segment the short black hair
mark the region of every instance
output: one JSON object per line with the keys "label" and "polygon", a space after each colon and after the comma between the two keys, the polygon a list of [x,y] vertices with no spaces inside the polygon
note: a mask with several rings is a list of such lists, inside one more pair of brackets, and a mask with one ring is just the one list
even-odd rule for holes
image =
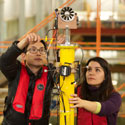
{"label": "short black hair", "polygon": [[[45,50],[47,50],[47,46],[44,40],[40,40],[40,41],[44,46]],[[26,53],[27,49],[29,45],[29,43],[24,49],[24,53]]]}

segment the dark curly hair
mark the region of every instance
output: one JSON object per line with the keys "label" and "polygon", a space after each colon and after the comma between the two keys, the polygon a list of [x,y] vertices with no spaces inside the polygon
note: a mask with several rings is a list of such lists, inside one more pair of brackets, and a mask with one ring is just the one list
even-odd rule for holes
{"label": "dark curly hair", "polygon": [[89,59],[87,63],[86,64],[87,67],[88,65],[91,61],[94,61],[100,64],[101,67],[103,68],[105,76],[105,80],[101,83],[101,86],[97,89],[98,90],[93,92],[95,93],[91,93],[90,88],[89,90],[89,86],[86,79],[86,75],[87,69],[85,68],[83,72],[83,79],[81,83],[80,95],[82,99],[84,99],[92,101],[103,101],[107,100],[110,96],[114,89],[112,82],[111,73],[108,62],[104,59],[100,57],[96,57]]}

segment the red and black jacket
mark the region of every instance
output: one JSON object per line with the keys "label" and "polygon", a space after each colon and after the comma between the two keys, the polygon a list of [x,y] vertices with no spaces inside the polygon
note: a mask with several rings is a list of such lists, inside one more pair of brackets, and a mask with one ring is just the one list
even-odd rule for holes
{"label": "red and black jacket", "polygon": [[[33,120],[42,118],[43,108],[44,99],[45,91],[47,83],[47,80],[48,70],[46,66],[43,66],[42,69],[43,71],[41,77],[35,81],[34,90],[32,99],[31,106],[29,113],[30,113],[29,118],[29,119]],[[18,85],[14,99],[12,103],[12,106],[14,110],[23,114],[25,113],[26,104],[28,91],[29,87],[29,84],[30,78],[24,65],[22,65],[21,68],[20,77]]]}
{"label": "red and black jacket", "polygon": [[[107,125],[107,118],[104,116],[100,116],[92,113],[88,111],[83,108],[78,108],[77,111],[77,125]],[[80,87],[81,89],[80,85],[77,89],[77,93],[80,97]]]}
{"label": "red and black jacket", "polygon": [[[34,90],[36,81],[41,78],[42,72],[43,72],[43,68],[41,68],[37,75],[36,77],[33,73],[32,73],[28,67],[26,67],[26,70],[29,76],[29,86],[26,99],[25,111],[24,114],[15,110],[14,109],[12,104],[16,95],[16,93],[20,79],[20,77],[22,66],[20,62],[16,60],[18,59],[17,58],[23,51],[19,49],[18,48],[15,43],[0,57],[0,68],[2,72],[6,77],[8,81],[8,96],[5,100],[4,116],[4,120],[3,121],[10,125],[27,125],[29,121],[30,112],[33,97],[32,99],[32,97],[34,94]],[[53,67],[52,65],[48,65],[48,66],[47,81],[44,94],[43,105],[42,111],[39,111],[43,113],[42,114],[40,119],[35,119],[30,120],[33,124],[38,125],[42,123],[44,123],[44,121],[48,121],[49,120],[50,112],[51,93],[51,92],[54,85],[53,76],[54,75],[52,71],[50,71]],[[40,86],[39,86],[40,88],[42,87]]]}
{"label": "red and black jacket", "polygon": [[[42,70],[41,77],[36,78],[32,76],[34,74],[32,74],[30,78],[29,75],[26,69],[23,65],[19,73],[17,74],[17,78],[15,79],[11,85],[11,86],[8,91],[8,96],[6,100],[6,106],[4,113],[5,111],[5,119],[13,123],[13,122],[16,123],[16,122],[20,125],[23,124],[25,125],[28,122],[37,121],[41,122],[40,121],[48,120],[50,115],[50,111],[51,93],[53,86],[53,80],[50,76],[52,75],[45,71],[47,71],[47,67],[44,67],[40,70]],[[15,122],[15,117],[17,117],[17,121],[16,120]],[[23,84],[20,83],[24,82],[23,83]],[[26,84],[25,86],[23,85]],[[17,82],[18,80],[18,84]],[[20,120],[21,118],[21,122]],[[30,86],[32,87],[29,87]],[[40,107],[37,107],[38,106]],[[19,124],[20,123],[22,124]]]}

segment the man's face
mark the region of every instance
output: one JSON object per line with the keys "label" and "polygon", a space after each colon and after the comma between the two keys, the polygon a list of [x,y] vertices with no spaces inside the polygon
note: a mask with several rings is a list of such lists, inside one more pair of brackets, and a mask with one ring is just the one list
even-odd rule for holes
{"label": "man's face", "polygon": [[37,42],[33,44],[29,44],[28,48],[27,49],[26,56],[25,54],[26,65],[29,66],[41,67],[42,65],[47,64],[47,54],[44,46],[41,42]]}

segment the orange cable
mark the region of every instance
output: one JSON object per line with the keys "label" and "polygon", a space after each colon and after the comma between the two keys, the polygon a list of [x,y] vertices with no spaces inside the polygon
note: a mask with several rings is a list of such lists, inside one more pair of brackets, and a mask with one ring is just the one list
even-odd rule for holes
{"label": "orange cable", "polygon": [[[111,43],[113,42],[102,42],[99,44],[104,45],[125,45],[125,42]],[[77,43],[81,45],[96,45],[96,42],[87,42],[77,41],[73,43]]]}
{"label": "orange cable", "polygon": [[121,97],[122,99],[125,95],[125,93],[123,93],[122,95],[121,93]]}
{"label": "orange cable", "polygon": [[125,47],[100,47],[100,50],[125,50]]}
{"label": "orange cable", "polygon": [[[48,23],[54,18],[55,18],[55,12],[54,12],[50,15],[52,16],[48,16],[52,18],[50,19],[46,22],[45,21],[47,20],[43,21],[44,24],[44,22],[46,23],[41,26],[37,28],[39,29],[36,28],[35,32],[37,32],[44,26]],[[72,0],[69,0],[63,4],[58,8],[60,8],[64,7],[67,3],[71,1]],[[76,0],[74,0],[70,3],[68,4],[70,5]],[[42,23],[41,22],[41,24],[42,24]]]}
{"label": "orange cable", "polygon": [[0,43],[8,44],[12,43],[12,41],[0,41]]}
{"label": "orange cable", "polygon": [[73,0],[68,4],[66,5],[69,6],[74,2],[77,0]]}
{"label": "orange cable", "polygon": [[[114,50],[121,51],[119,50],[124,51],[125,49],[125,47],[118,48],[117,46],[117,48],[113,47],[115,48],[111,47],[100,47],[100,50]],[[80,47],[84,50],[96,50],[98,48],[94,47]],[[0,48],[8,48],[10,46],[0,46]],[[52,49],[58,49],[56,48],[49,48]],[[54,43],[55,45],[55,42]]]}
{"label": "orange cable", "polygon": [[[125,45],[125,42],[119,42],[115,43],[109,42],[102,42],[101,45]],[[96,42],[84,42],[80,41],[76,41],[72,43],[76,43],[82,45],[96,45]],[[0,43],[8,44],[13,42],[11,41],[0,41]],[[51,40],[53,38],[48,38],[46,39]],[[46,38],[41,38],[41,40],[44,40]]]}
{"label": "orange cable", "polygon": [[125,83],[121,84],[117,89],[117,91],[120,91],[124,86],[125,88]]}
{"label": "orange cable", "polygon": [[[21,38],[19,38],[19,41],[22,40],[23,38],[25,38],[26,35],[29,33],[34,32],[36,28],[37,29],[40,26],[40,28],[39,29],[42,27],[40,25],[45,22],[49,17],[55,16],[55,12],[52,13],[43,20],[38,24],[24,35],[24,36],[21,37]],[[58,8],[60,8],[64,7],[65,5],[68,4],[71,0],[68,0]],[[73,0],[74,1],[74,0]],[[54,17],[53,17],[54,18]],[[50,20],[51,21],[51,20]],[[37,31],[37,30],[36,30]]]}
{"label": "orange cable", "polygon": [[0,46],[0,48],[8,48],[10,46]]}
{"label": "orange cable", "polygon": [[[70,4],[70,1],[73,1],[71,0],[68,0],[58,8],[63,8],[67,3],[67,6],[69,2]],[[76,0],[73,0],[74,1]]]}
{"label": "orange cable", "polygon": [[37,32],[43,27],[47,24],[52,20],[53,20],[54,17],[50,18],[52,19],[48,19],[45,23],[41,24],[42,25],[38,27],[33,31],[36,32]]}
{"label": "orange cable", "polygon": [[23,36],[20,38],[19,39],[20,42],[24,37],[25,39],[26,35],[30,33],[36,31],[34,30],[38,28],[36,27],[38,27],[50,17],[54,14],[54,12],[51,14],[43,20],[33,28],[29,31]]}

